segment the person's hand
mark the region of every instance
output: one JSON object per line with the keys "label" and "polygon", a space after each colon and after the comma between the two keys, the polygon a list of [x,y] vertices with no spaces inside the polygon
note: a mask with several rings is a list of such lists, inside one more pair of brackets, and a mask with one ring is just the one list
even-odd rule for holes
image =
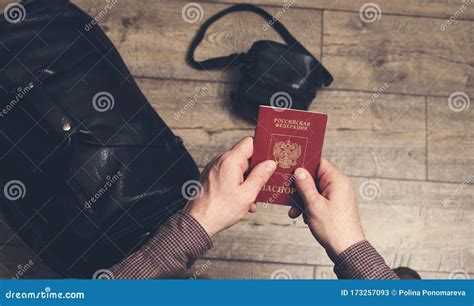
{"label": "person's hand", "polygon": [[232,148],[232,149],[210,163],[203,172],[201,179],[203,188],[198,198],[188,203],[186,209],[203,227],[211,237],[215,234],[237,223],[244,217],[247,212],[256,212],[256,207],[255,200],[261,189],[276,169],[276,161],[268,160],[256,165],[244,181],[244,173],[249,169],[249,160],[253,153],[253,138],[247,136]]}
{"label": "person's hand", "polygon": [[[354,244],[365,239],[364,233],[361,224],[355,196],[350,179],[326,160],[322,159],[317,173],[319,192],[311,175],[303,168],[296,169],[294,173],[296,178],[296,188],[304,203],[304,210],[303,215],[305,222],[309,227],[313,235],[326,250],[331,259],[334,259],[345,250]],[[288,213],[291,218],[296,218],[301,214],[301,210],[296,207],[292,207]]]}

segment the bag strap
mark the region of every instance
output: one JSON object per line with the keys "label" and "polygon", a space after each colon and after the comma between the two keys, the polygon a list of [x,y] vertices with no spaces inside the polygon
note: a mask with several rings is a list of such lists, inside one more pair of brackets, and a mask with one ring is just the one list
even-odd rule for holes
{"label": "bag strap", "polygon": [[210,69],[223,68],[229,65],[238,65],[243,59],[246,53],[235,53],[228,56],[214,58],[198,62],[194,58],[194,53],[199,44],[201,43],[205,36],[207,29],[215,22],[226,15],[234,12],[247,11],[253,12],[272,22],[268,22],[291,48],[295,47],[313,57],[310,52],[306,50],[303,46],[279,21],[266,11],[252,4],[237,4],[225,9],[211,17],[201,26],[193,40],[188,50],[186,57],[187,62],[194,68],[200,70],[206,70]]}

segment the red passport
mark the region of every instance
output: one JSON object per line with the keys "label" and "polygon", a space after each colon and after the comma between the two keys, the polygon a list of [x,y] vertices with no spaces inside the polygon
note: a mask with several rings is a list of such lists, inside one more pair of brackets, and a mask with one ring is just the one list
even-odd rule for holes
{"label": "red passport", "polygon": [[296,168],[302,167],[308,170],[311,175],[315,175],[320,162],[327,120],[327,115],[322,113],[304,111],[264,106],[260,106],[254,140],[254,153],[251,159],[250,168],[261,162],[269,159],[277,161],[277,169],[257,197],[257,202],[262,202],[283,205],[302,205],[301,200],[296,191],[293,173]]}

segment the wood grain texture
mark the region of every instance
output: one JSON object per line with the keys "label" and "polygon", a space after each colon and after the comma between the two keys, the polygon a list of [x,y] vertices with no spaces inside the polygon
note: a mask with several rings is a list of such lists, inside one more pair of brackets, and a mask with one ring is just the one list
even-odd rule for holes
{"label": "wood grain texture", "polygon": [[[364,226],[367,238],[385,258],[390,266],[408,266],[416,270],[439,272],[450,272],[456,269],[462,269],[472,274],[474,267],[474,250],[472,242],[473,233],[472,220],[474,214],[473,210],[455,210],[439,208],[425,208],[417,207],[416,203],[410,206],[360,205],[361,218]],[[331,264],[325,252],[314,239],[301,219],[294,221],[287,217],[288,208],[274,205],[260,205],[257,213],[249,216],[243,221],[234,227],[216,236],[213,249],[205,255],[210,258],[231,259],[299,264],[324,265]]]}
{"label": "wood grain texture", "polygon": [[[114,43],[128,65],[133,75],[140,76],[191,79],[214,80],[233,80],[234,74],[230,71],[197,71],[186,65],[185,58],[186,51],[197,30],[207,18],[228,6],[223,4],[201,3],[204,18],[195,22],[186,22],[182,15],[182,10],[185,3],[170,1],[157,2],[152,0],[145,1],[119,1],[110,12],[100,20],[100,24],[109,37]],[[227,16],[213,25],[208,31],[206,37],[196,52],[196,59],[201,60],[213,57],[223,56],[238,52],[246,52],[256,40],[268,39],[282,41],[274,31],[265,29],[266,21],[258,15],[250,13],[236,13]],[[282,16],[282,20],[290,31],[296,35],[315,56],[320,57],[321,27],[321,12],[316,10],[295,9]],[[81,0],[73,2],[93,16],[103,8],[105,2],[98,0]],[[272,7],[266,7],[268,11],[276,14],[278,8]]]}
{"label": "wood grain texture", "polygon": [[474,196],[474,185],[469,185],[464,187],[463,192],[457,193],[455,197],[450,196],[459,188],[459,184],[453,183],[444,183],[385,179],[369,178],[352,177],[353,188],[356,193],[359,205],[372,205],[378,207],[393,207],[398,206],[411,208],[416,207],[422,209],[438,208],[443,209],[465,211],[473,210]]}
{"label": "wood grain texture", "polygon": [[[324,155],[351,176],[361,209],[362,219],[368,238],[383,255],[391,267],[408,266],[419,271],[423,278],[446,278],[458,271],[474,274],[473,226],[474,184],[464,184],[474,172],[474,119],[472,105],[462,112],[451,111],[446,98],[454,92],[465,92],[471,99],[474,95],[474,47],[473,24],[474,14],[472,7],[462,12],[457,20],[443,30],[446,20],[461,7],[461,0],[376,0],[382,12],[380,19],[370,24],[361,22],[358,9],[367,1],[297,0],[292,8],[281,14],[280,19],[289,29],[336,77],[330,90],[322,90],[311,107],[314,111],[326,112],[330,115]],[[183,20],[182,10],[187,1],[120,1],[100,20],[100,24],[122,54],[133,75],[147,77],[138,80],[141,88],[168,125],[182,138],[199,165],[203,166],[214,156],[223,152],[244,136],[253,135],[253,124],[234,115],[228,98],[237,75],[235,69],[208,72],[194,70],[187,66],[184,59],[186,50],[197,29],[209,17],[238,0],[198,1],[203,10],[202,19],[192,23]],[[286,271],[294,278],[334,278],[331,262],[301,220],[293,221],[286,216],[287,208],[260,205],[258,213],[249,216],[240,224],[218,235],[213,249],[189,271],[188,278],[205,268],[198,278],[270,278],[275,271]],[[265,21],[250,13],[238,13],[227,17],[213,26],[196,54],[199,60],[248,50],[253,41],[263,39],[280,40],[277,34],[264,28]],[[0,218],[0,278],[11,278],[34,257]],[[105,0],[75,0],[78,5],[93,17],[105,6]],[[56,277],[39,261],[21,277],[30,278]],[[275,14],[281,11],[282,0],[256,0],[252,3],[271,5],[264,8]],[[0,0],[0,8],[12,1]],[[385,94],[375,95],[382,87]]]}
{"label": "wood grain texture", "polygon": [[[458,94],[458,102],[449,103],[449,99],[437,98],[428,98],[428,175],[428,179],[436,180],[441,178],[461,183],[465,183],[474,184],[474,109],[471,101],[461,94]],[[461,193],[464,188],[460,185],[458,189]],[[474,204],[473,200],[470,205]]]}
{"label": "wood grain texture", "polygon": [[409,94],[449,96],[454,89],[463,91],[472,96],[474,92],[474,54],[471,49],[474,42],[473,29],[473,23],[469,21],[459,21],[447,27],[445,31],[440,30],[442,22],[436,19],[395,16],[386,16],[373,23],[363,23],[357,13],[335,12],[324,12],[323,63],[334,75],[335,81],[330,88],[338,88],[364,90],[371,90],[382,87],[387,82],[389,92],[396,92]]}
{"label": "wood grain texture", "polygon": [[[474,55],[471,51],[473,42],[473,22],[458,20],[441,31],[446,20],[388,15],[371,24],[362,22],[358,13],[325,11],[323,23],[324,32],[322,61],[336,78],[331,88],[349,89],[371,91],[388,83],[388,92],[423,95],[448,96],[454,87],[473,95],[474,91],[473,63]],[[202,3],[203,19],[193,23],[186,22],[182,17],[183,2],[121,2],[114,7],[112,12],[101,19],[100,24],[118,48],[134,75],[165,78],[231,81],[236,77],[235,68],[224,71],[196,71],[187,66],[184,60],[186,50],[197,29],[205,19],[227,6],[222,4]],[[264,21],[251,14],[242,13],[228,16],[212,27],[195,55],[199,60],[248,50],[252,42],[259,39],[279,40],[277,34],[269,30],[264,31]],[[321,58],[321,11],[293,8],[282,13],[280,19],[315,56]],[[104,5],[98,0],[83,0],[75,2],[94,16]],[[265,7],[275,15],[281,7]]]}
{"label": "wood grain texture", "polygon": [[[380,8],[382,15],[389,14],[396,14],[433,17],[446,18],[450,18],[457,10],[462,10],[459,19],[465,19],[474,20],[474,11],[472,8],[462,9],[463,0],[400,0],[396,1],[384,0],[371,1],[377,4]],[[286,3],[294,3],[291,7],[303,7],[330,10],[346,10],[358,12],[367,1],[363,0],[342,1],[340,0],[331,1],[323,0],[257,0],[248,1],[230,0],[218,0],[215,2],[230,3],[234,2],[236,3],[247,2],[264,5],[264,4],[282,6]]]}
{"label": "wood grain texture", "polygon": [[[330,159],[349,175],[412,179],[424,179],[426,174],[425,145],[425,106],[424,99],[420,97],[411,97],[386,94],[374,98],[372,93],[322,91],[309,110],[328,113],[329,118],[324,147],[324,156]],[[156,80],[140,79],[139,85],[160,115],[175,132],[182,138],[200,166],[204,166],[214,156],[222,153],[243,137],[254,134],[254,124],[238,117],[232,109],[229,96],[233,84],[182,81],[172,80]]]}
{"label": "wood grain texture", "polygon": [[193,279],[312,279],[314,274],[314,267],[309,265],[274,264],[272,263],[246,262],[209,259],[200,259],[187,271],[187,277]]}
{"label": "wood grain texture", "polygon": [[[308,265],[293,265],[249,262],[228,260],[202,259],[196,262],[186,275],[187,278],[194,279],[338,279],[333,271],[333,265],[318,265],[314,266]],[[441,272],[422,271],[417,270],[422,279],[448,279],[465,277],[474,278],[474,273],[469,274],[464,271],[454,271],[453,273]],[[399,267],[395,266],[391,268]]]}

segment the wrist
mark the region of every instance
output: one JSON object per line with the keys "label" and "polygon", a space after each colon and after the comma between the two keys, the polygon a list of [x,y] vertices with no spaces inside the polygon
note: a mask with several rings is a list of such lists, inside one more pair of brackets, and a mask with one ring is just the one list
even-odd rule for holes
{"label": "wrist", "polygon": [[212,219],[208,217],[206,213],[200,209],[196,208],[196,206],[192,204],[188,204],[185,209],[202,227],[207,233],[209,237],[213,237],[219,231],[213,226],[212,222]]}
{"label": "wrist", "polygon": [[331,260],[334,262],[339,256],[341,254],[346,250],[352,246],[362,241],[366,240],[364,234],[359,234],[361,235],[358,235],[339,240],[338,242],[333,244],[326,250]]}

